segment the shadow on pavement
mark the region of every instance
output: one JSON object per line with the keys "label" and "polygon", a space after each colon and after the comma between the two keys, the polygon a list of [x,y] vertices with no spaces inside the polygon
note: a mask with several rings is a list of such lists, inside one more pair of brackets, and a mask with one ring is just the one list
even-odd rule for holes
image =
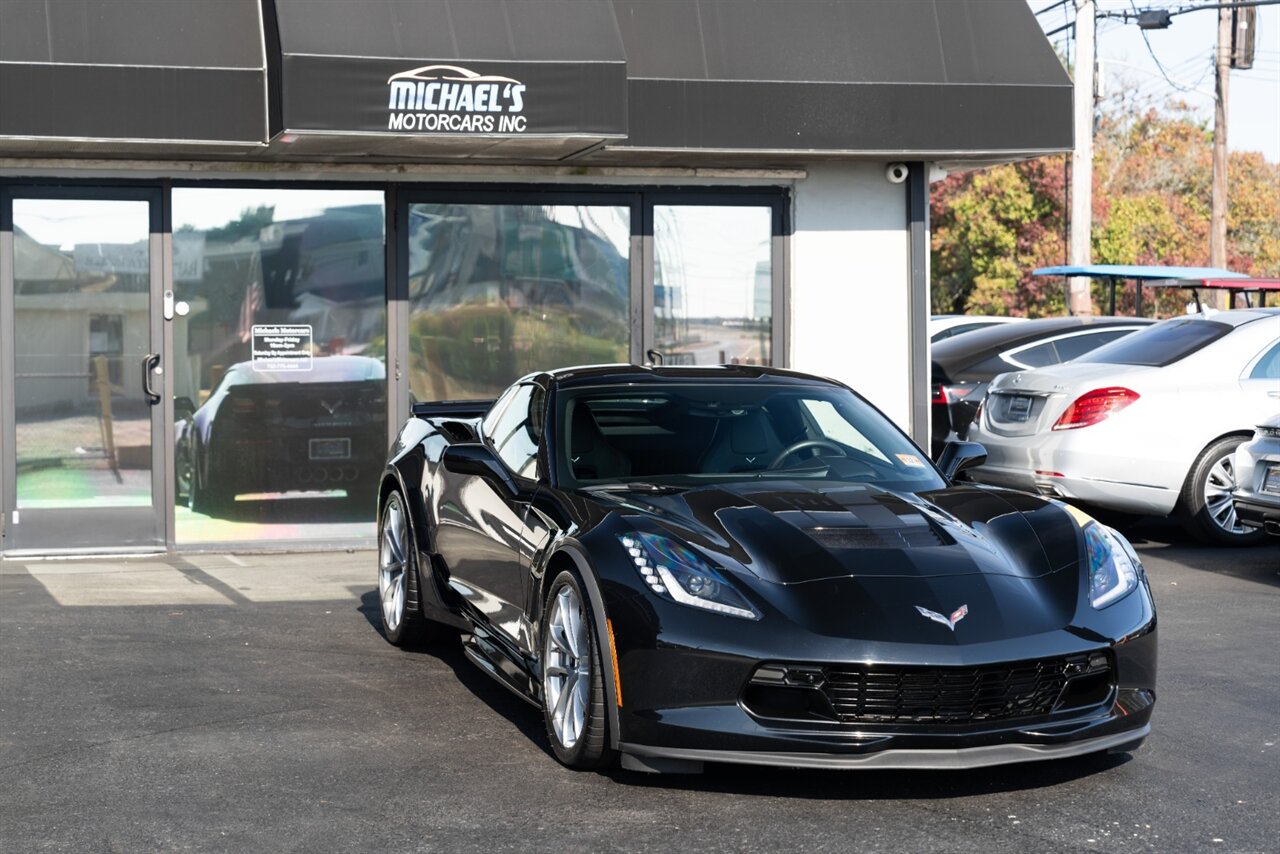
{"label": "shadow on pavement", "polygon": [[[1270,537],[1259,545],[1239,547],[1214,546],[1200,542],[1175,520],[1168,518],[1131,516],[1106,522],[1126,536],[1139,552],[1140,556],[1145,552],[1173,561],[1183,568],[1280,587],[1280,537]],[[1170,556],[1169,549],[1176,549],[1177,558]]]}
{"label": "shadow on pavement", "polygon": [[[404,653],[412,655],[430,655],[451,668],[459,684],[514,726],[523,736],[542,750],[552,762],[556,761],[550,748],[541,712],[486,675],[464,655],[460,636],[451,629],[441,627],[441,638],[418,645],[400,647]],[[363,593],[358,610],[378,634],[383,636],[377,589]]]}

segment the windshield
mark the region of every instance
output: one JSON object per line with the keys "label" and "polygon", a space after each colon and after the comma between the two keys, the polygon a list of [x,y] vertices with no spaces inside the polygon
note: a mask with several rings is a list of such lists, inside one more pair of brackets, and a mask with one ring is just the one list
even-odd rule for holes
{"label": "windshield", "polygon": [[847,390],[828,386],[805,387],[735,383],[702,383],[676,386],[633,384],[625,387],[571,389],[557,394],[560,445],[556,450],[558,480],[564,488],[626,485],[633,488],[688,487],[768,478],[870,483],[889,489],[914,492],[944,487],[941,477],[926,458],[888,420]]}
{"label": "windshield", "polygon": [[1077,362],[1117,364],[1162,367],[1174,363],[1231,332],[1232,326],[1214,321],[1194,318],[1174,318],[1151,326],[1103,346],[1079,358]]}

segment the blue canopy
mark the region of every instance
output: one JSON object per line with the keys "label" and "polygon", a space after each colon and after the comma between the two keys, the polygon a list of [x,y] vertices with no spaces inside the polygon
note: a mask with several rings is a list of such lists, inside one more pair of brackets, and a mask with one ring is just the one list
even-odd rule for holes
{"label": "blue canopy", "polygon": [[1115,278],[1145,280],[1164,279],[1204,279],[1247,278],[1245,274],[1209,267],[1189,267],[1149,265],[1085,265],[1079,266],[1064,265],[1034,269],[1032,275],[1043,276],[1076,276],[1094,278]]}

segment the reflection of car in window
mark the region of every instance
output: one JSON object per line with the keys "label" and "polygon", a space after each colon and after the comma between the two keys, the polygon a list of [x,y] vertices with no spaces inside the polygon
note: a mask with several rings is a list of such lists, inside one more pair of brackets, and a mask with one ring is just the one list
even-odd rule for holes
{"label": "reflection of car in window", "polygon": [[446,309],[460,303],[496,299],[511,307],[569,305],[577,310],[607,314],[627,311],[629,279],[626,258],[607,240],[586,228],[554,221],[536,206],[502,205],[412,205],[410,215],[410,299],[416,309]]}
{"label": "reflection of car in window", "polygon": [[380,360],[359,356],[313,357],[310,371],[258,371],[250,361],[231,366],[201,407],[185,397],[175,400],[178,498],[197,512],[217,514],[225,511],[238,494],[341,490],[350,500],[370,500],[385,441],[385,368]]}

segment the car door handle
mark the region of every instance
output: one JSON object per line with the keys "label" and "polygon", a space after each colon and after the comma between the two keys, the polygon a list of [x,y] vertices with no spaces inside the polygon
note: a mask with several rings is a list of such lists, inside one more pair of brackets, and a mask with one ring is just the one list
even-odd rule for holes
{"label": "car door handle", "polygon": [[1269,391],[1267,396],[1274,398],[1280,398],[1280,391]]}
{"label": "car door handle", "polygon": [[161,358],[159,354],[151,353],[145,356],[142,361],[142,386],[146,402],[153,407],[161,402],[161,396],[154,391],[151,386],[151,379],[152,371],[158,369]]}

